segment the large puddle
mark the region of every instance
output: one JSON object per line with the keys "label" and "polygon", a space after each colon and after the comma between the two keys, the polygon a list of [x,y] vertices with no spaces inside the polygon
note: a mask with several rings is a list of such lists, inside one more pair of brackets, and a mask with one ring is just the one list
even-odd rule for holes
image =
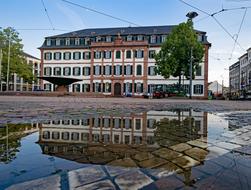
{"label": "large puddle", "polygon": [[[102,187],[109,189],[154,189],[183,188],[187,186],[194,188],[202,188],[250,189],[251,168],[250,149],[246,146],[250,144],[251,126],[241,126],[219,115],[189,110],[170,110],[168,111],[152,111],[128,114],[111,114],[104,112],[90,115],[83,113],[83,118],[67,120],[48,120],[41,123],[23,124],[3,124],[0,128],[0,190],[11,185],[44,177],[53,176],[59,176],[58,182],[62,189],[67,189],[81,187],[85,189],[98,189]],[[15,186],[20,188],[23,186]]]}

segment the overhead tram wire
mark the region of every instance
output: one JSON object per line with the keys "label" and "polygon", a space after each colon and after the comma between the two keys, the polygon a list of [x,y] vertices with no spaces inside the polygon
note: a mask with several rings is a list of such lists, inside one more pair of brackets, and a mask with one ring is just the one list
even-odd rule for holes
{"label": "overhead tram wire", "polygon": [[53,25],[52,21],[49,15],[45,5],[44,0],[41,0],[42,4],[48,19],[51,26],[54,31],[55,29]]}
{"label": "overhead tram wire", "polygon": [[229,59],[232,59],[233,53],[235,49],[237,40],[238,40],[240,32],[242,28],[247,12],[247,9],[245,9],[241,22],[239,29],[237,34],[236,39],[234,43],[233,49],[232,50],[231,55]]}
{"label": "overhead tram wire", "polygon": [[190,7],[195,9],[207,15],[212,17],[218,25],[222,28],[224,32],[230,36],[234,42],[236,41],[236,43],[241,49],[245,51],[245,49],[240,45],[238,41],[235,40],[235,38],[233,36],[224,26],[214,15],[216,14],[212,13],[214,14],[209,14],[209,13],[205,11],[190,4],[182,0],[177,0],[179,1],[184,4],[185,4]]}
{"label": "overhead tram wire", "polygon": [[92,8],[87,7],[73,2],[66,0],[60,0],[62,1],[69,4],[82,8],[86,10],[88,10],[94,12],[98,14],[100,14],[107,17],[114,18],[112,19],[118,20],[122,22],[128,23],[128,24],[136,26],[140,26],[139,24],[132,22],[128,20],[117,17],[103,12],[96,10]]}
{"label": "overhead tram wire", "polygon": [[66,31],[67,32],[71,30],[60,29],[54,28],[55,29],[47,28],[13,28],[16,30],[21,31],[19,30],[26,31]]}

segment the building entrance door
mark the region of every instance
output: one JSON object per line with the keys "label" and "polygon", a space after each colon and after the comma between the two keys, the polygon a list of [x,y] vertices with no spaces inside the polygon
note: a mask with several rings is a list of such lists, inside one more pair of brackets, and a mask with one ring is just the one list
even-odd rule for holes
{"label": "building entrance door", "polygon": [[114,96],[121,96],[121,84],[119,83],[115,83],[114,86]]}

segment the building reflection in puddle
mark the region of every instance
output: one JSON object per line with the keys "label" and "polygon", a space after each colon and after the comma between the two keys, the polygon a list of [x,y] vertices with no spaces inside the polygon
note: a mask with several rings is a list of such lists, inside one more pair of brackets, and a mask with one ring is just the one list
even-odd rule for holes
{"label": "building reflection in puddle", "polygon": [[207,147],[207,113],[190,110],[175,110],[171,111],[152,111],[132,114],[129,116],[124,116],[100,115],[79,120],[66,120],[48,121],[39,126],[39,144],[44,154],[50,155],[81,163],[98,164],[111,166],[141,168],[159,177],[163,177],[169,175],[174,172],[180,172],[184,174],[184,184],[190,184],[191,168],[202,163],[208,154]]}

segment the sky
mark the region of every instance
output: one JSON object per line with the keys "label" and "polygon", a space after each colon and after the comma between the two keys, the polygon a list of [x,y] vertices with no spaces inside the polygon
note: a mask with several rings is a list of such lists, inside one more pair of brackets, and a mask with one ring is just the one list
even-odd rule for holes
{"label": "sky", "polygon": [[[221,84],[222,80],[227,87],[228,85],[228,70],[229,66],[236,62],[241,55],[245,53],[248,48],[251,47],[251,40],[250,36],[251,26],[251,0],[182,0],[198,8],[203,11],[197,10],[183,3],[179,0],[67,0],[75,3],[124,19],[142,26],[159,25],[175,25],[187,20],[186,15],[189,11],[196,11],[199,15],[194,20],[194,27],[199,30],[207,32],[208,40],[212,45],[209,51],[209,81],[218,80]],[[123,27],[134,26],[128,23],[113,19],[73,5],[61,0],[43,0],[52,24],[51,25],[43,6],[42,0],[1,0],[0,7],[0,27],[5,28],[10,26],[15,28],[19,33],[24,45],[24,51],[39,58],[41,53],[37,48],[41,46],[44,40],[44,37],[81,29],[107,27]],[[245,13],[245,9],[232,10],[221,12],[215,15],[215,18],[223,25],[227,32],[222,29],[212,17],[206,15],[205,12],[211,14],[219,11],[223,9],[237,8],[250,6]],[[49,30],[23,30],[25,29],[51,29]],[[240,30],[238,37],[237,43],[234,42],[239,31]],[[240,27],[243,19],[241,30]],[[54,28],[59,30],[52,30]]]}

